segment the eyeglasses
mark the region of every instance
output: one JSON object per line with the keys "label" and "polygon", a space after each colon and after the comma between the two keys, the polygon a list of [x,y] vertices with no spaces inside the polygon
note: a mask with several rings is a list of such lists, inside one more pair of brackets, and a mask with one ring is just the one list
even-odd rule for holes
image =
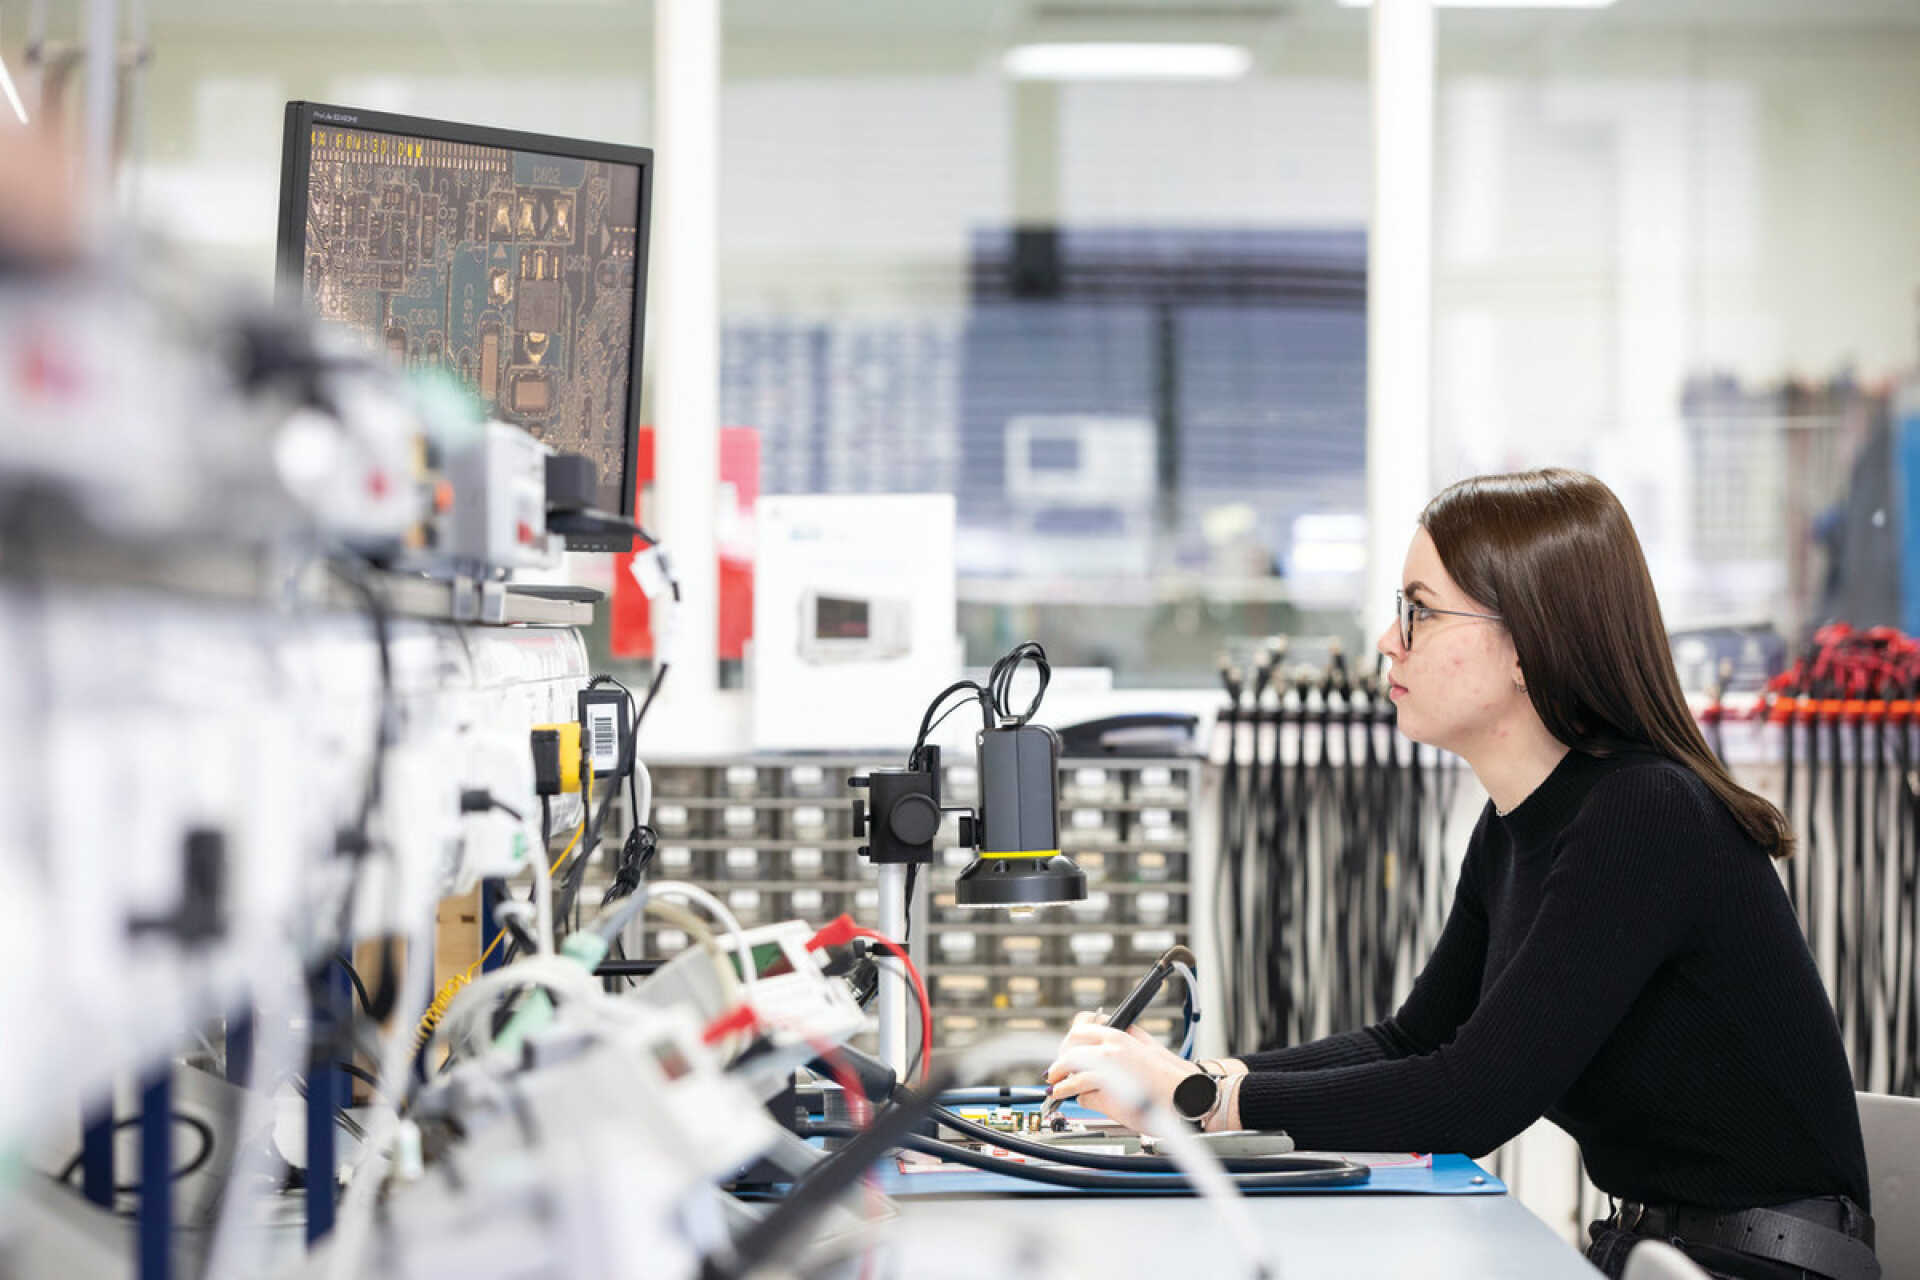
{"label": "eyeglasses", "polygon": [[1403,648],[1410,651],[1412,646],[1415,622],[1437,615],[1455,616],[1497,621],[1505,621],[1498,615],[1439,609],[1426,606],[1409,599],[1403,590],[1396,590],[1395,596],[1397,616]]}

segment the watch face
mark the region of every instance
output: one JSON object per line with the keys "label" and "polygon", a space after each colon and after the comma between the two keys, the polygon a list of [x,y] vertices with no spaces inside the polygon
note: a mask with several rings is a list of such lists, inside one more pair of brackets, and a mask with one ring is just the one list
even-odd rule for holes
{"label": "watch face", "polygon": [[1219,1087],[1217,1081],[1211,1076],[1203,1072],[1197,1072],[1186,1077],[1177,1084],[1172,1099],[1175,1110],[1185,1119],[1196,1120],[1206,1115],[1213,1106]]}

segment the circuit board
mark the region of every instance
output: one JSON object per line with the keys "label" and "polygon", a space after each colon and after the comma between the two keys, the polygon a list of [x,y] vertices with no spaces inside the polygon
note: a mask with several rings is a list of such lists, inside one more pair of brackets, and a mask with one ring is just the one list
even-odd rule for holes
{"label": "circuit board", "polygon": [[471,387],[498,420],[519,424],[558,450],[587,455],[599,469],[601,508],[618,511],[629,411],[640,172],[631,165],[317,125],[311,131],[303,278],[310,305],[408,369],[443,369]]}

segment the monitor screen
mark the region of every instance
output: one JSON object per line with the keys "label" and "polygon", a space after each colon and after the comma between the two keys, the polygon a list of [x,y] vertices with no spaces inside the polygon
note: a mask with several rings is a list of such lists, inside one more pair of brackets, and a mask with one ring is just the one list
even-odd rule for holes
{"label": "monitor screen", "polygon": [[869,603],[864,600],[823,596],[817,597],[815,634],[817,639],[866,639],[870,637]]}
{"label": "monitor screen", "polygon": [[[283,287],[297,287],[311,309],[408,369],[443,370],[472,389],[496,419],[520,425],[559,451],[586,455],[599,471],[596,507],[632,517],[652,164],[650,150],[474,127],[295,101],[288,105],[282,180],[280,259]],[[574,538],[575,548],[621,550],[624,538],[596,544]]]}
{"label": "monitor screen", "polygon": [[1034,436],[1029,443],[1029,467],[1035,471],[1074,472],[1080,470],[1081,460],[1080,439],[1075,436]]}

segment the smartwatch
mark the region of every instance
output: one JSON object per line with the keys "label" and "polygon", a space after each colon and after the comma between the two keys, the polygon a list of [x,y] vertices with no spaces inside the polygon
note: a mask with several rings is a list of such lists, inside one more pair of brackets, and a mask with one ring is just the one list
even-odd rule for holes
{"label": "smartwatch", "polygon": [[1173,1108],[1180,1117],[1199,1127],[1203,1127],[1219,1106],[1222,1095],[1219,1076],[1203,1070],[1186,1075],[1176,1086],[1172,1096]]}

